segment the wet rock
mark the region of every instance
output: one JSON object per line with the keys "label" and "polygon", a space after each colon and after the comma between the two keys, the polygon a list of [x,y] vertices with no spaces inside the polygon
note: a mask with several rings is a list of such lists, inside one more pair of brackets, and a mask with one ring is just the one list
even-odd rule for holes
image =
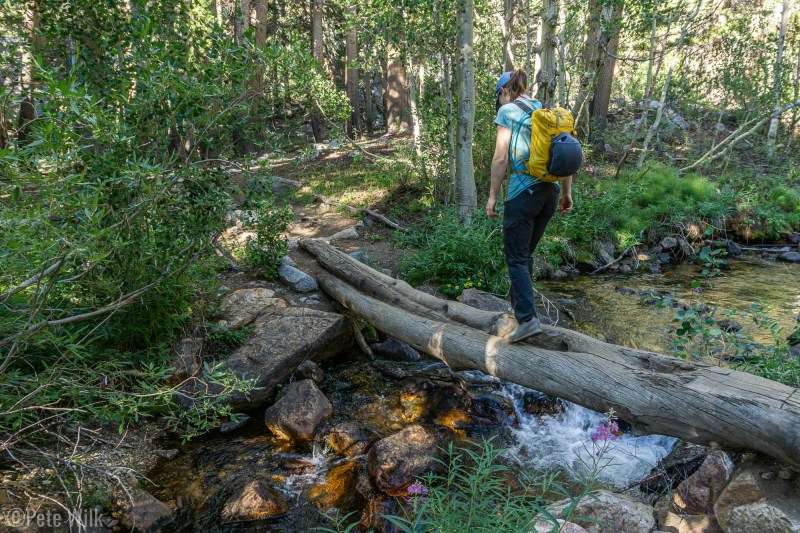
{"label": "wet rock", "polygon": [[584,252],[579,254],[578,255],[576,265],[577,270],[582,273],[590,273],[598,269],[603,264],[590,254]]}
{"label": "wet rock", "polygon": [[707,456],[700,468],[678,486],[673,497],[673,502],[676,508],[686,514],[693,515],[710,515],[714,513],[714,503],[732,474],[734,466],[732,461],[726,453],[720,450],[713,450]]}
{"label": "wet rock", "polygon": [[666,456],[660,460],[658,464],[644,480],[640,483],[639,487],[642,492],[649,493],[663,494],[673,489],[698,469],[707,455],[707,449],[703,446],[681,442]]}
{"label": "wet rock", "polygon": [[648,270],[653,274],[660,274],[661,272],[660,264],[658,263],[649,263],[648,266]]}
{"label": "wet rock", "polygon": [[417,361],[422,357],[414,348],[403,342],[391,337],[382,342],[373,344],[370,347],[376,356],[381,358],[396,361]]}
{"label": "wet rock", "polygon": [[357,252],[352,252],[347,255],[366,265],[370,265],[369,257],[367,253],[363,251],[355,251]]}
{"label": "wet rock", "polygon": [[724,533],[713,515],[690,515],[680,514],[669,510],[659,522],[659,530],[668,533]]}
{"label": "wet rock", "polygon": [[777,256],[777,260],[789,263],[800,263],[800,252],[786,252]]}
{"label": "wet rock", "polygon": [[660,253],[656,256],[660,264],[665,265],[667,265],[671,263],[672,259],[671,255],[667,253]]}
{"label": "wet rock", "polygon": [[[605,490],[598,490],[592,492],[580,502],[574,511],[572,521],[583,527],[590,533],[648,533],[656,526],[651,507],[630,497],[620,494],[615,494]],[[568,507],[572,504],[572,500],[563,500],[554,504],[549,508],[552,514],[557,517]]]}
{"label": "wet rock", "polygon": [[527,413],[540,416],[553,416],[564,411],[564,404],[562,400],[554,396],[534,391],[527,391],[523,396],[523,408]]}
{"label": "wet rock", "polygon": [[308,308],[296,307],[280,307],[271,309],[253,322],[250,336],[245,343],[235,350],[222,365],[222,370],[230,370],[240,378],[253,380],[259,389],[250,391],[247,396],[240,394],[233,395],[227,402],[240,411],[260,406],[272,397],[278,385],[287,381],[297,367],[306,359],[318,362],[343,350],[352,345],[352,332],[349,320],[341,315]]}
{"label": "wet rock", "polygon": [[338,232],[331,236],[330,239],[332,241],[336,241],[352,239],[359,239],[360,237],[355,227],[350,227],[346,229]]}
{"label": "wet rock", "polygon": [[321,383],[324,379],[325,376],[323,370],[311,360],[306,360],[298,366],[294,373],[295,376],[299,379],[310,379],[316,383]]}
{"label": "wet rock", "polygon": [[288,512],[288,506],[284,497],[279,493],[261,481],[256,480],[249,483],[225,502],[221,515],[221,519],[224,524],[265,519],[283,515]]}
{"label": "wet rock", "polygon": [[234,421],[228,421],[221,424],[219,429],[221,433],[226,434],[234,432],[243,427],[250,421],[250,417],[245,415],[241,415],[238,419]]}
{"label": "wet rock", "polygon": [[290,256],[286,255],[282,257],[281,262],[282,265],[290,266],[295,267],[297,266],[295,262]]}
{"label": "wet rock", "polygon": [[728,484],[718,498],[714,506],[716,518],[723,530],[728,533],[773,532],[800,532],[800,487],[793,483],[779,478],[766,479],[761,475],[776,469],[769,464],[759,461],[749,461],[737,466]]}
{"label": "wet rock", "polygon": [[741,255],[742,249],[740,245],[729,239],[726,243],[726,249],[729,256],[733,257]]}
{"label": "wet rock", "polygon": [[619,268],[619,272],[623,274],[627,274],[633,271],[632,267],[628,264],[621,264]]}
{"label": "wet rock", "polygon": [[199,337],[188,337],[181,340],[176,347],[176,353],[170,365],[173,369],[173,378],[177,381],[182,381],[199,373],[202,367],[202,358],[203,340]]}
{"label": "wet rock", "polygon": [[278,277],[280,281],[290,287],[297,292],[309,292],[318,290],[318,285],[316,280],[306,273],[294,267],[286,265],[283,265],[278,268]]}
{"label": "wet rock", "polygon": [[333,508],[344,510],[352,509],[365,503],[357,488],[359,477],[359,467],[364,458],[340,461],[330,467],[325,476],[324,481],[314,484],[306,490],[307,496],[317,507],[321,512]]}
{"label": "wet rock", "polygon": [[626,295],[633,295],[638,294],[636,290],[632,288],[624,286],[617,286],[616,285],[615,290],[621,294]]}
{"label": "wet rock", "polygon": [[479,395],[458,387],[441,387],[430,394],[431,399],[427,407],[429,415],[425,420],[430,420],[433,424],[446,427],[454,431],[480,432],[496,426],[508,426],[516,424],[516,416],[512,402],[505,397],[492,394]]}
{"label": "wet rock", "polygon": [[125,529],[148,533],[154,533],[164,526],[172,522],[174,517],[172,509],[145,491],[137,487],[132,487],[127,492],[119,490],[115,494],[116,502],[120,512],[117,517]]}
{"label": "wet rock", "polygon": [[721,328],[724,331],[731,333],[739,332],[742,328],[741,324],[731,319],[720,319],[716,321],[717,326]]}
{"label": "wet rock", "polygon": [[437,463],[434,459],[437,454],[436,440],[422,427],[418,425],[411,425],[399,432],[376,442],[369,451],[367,464],[369,473],[376,487],[388,495],[393,496],[405,495],[407,487],[414,483],[417,479],[437,469]]}
{"label": "wet rock", "polygon": [[329,418],[333,412],[332,405],[325,396],[316,386],[312,380],[308,379],[287,384],[277,402],[268,408],[265,413],[265,424],[274,435],[280,439],[298,443],[307,442],[313,438],[320,423]]}
{"label": "wet rock", "polygon": [[370,446],[380,438],[378,434],[371,430],[360,427],[356,422],[345,422],[336,425],[328,434],[326,438],[332,449],[338,454],[346,456],[359,455],[366,453]]}
{"label": "wet rock", "polygon": [[285,306],[285,302],[279,298],[275,298],[274,291],[264,288],[248,288],[235,291],[224,297],[220,310],[218,325],[221,329],[226,330],[238,329],[248,325],[267,309],[274,306]]}
{"label": "wet rock", "polygon": [[153,451],[154,455],[167,460],[171,460],[175,458],[180,452],[176,449],[158,449]]}
{"label": "wet rock", "polygon": [[511,312],[512,308],[511,303],[488,292],[472,288],[463,291],[460,297],[459,301],[464,304],[479,309],[486,311],[499,312]]}
{"label": "wet rock", "polygon": [[659,244],[664,251],[670,251],[678,248],[679,244],[677,239],[673,237],[666,237],[661,240]]}

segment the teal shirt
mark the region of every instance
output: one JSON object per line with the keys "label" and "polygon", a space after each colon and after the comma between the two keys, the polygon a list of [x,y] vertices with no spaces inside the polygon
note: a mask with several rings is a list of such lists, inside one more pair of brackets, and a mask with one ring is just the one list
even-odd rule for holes
{"label": "teal shirt", "polygon": [[[518,123],[526,114],[520,107],[513,103],[508,103],[501,107],[494,122],[498,125],[512,131],[510,162],[511,171],[506,202],[540,181],[527,174],[525,162],[530,156],[530,145],[531,125],[530,116],[517,127]],[[534,111],[543,107],[538,100],[520,99]]]}

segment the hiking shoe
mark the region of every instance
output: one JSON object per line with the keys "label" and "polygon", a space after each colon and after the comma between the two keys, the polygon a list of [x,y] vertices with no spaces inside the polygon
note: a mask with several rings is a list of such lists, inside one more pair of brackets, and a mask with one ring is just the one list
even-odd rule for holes
{"label": "hiking shoe", "polygon": [[532,319],[517,326],[517,327],[508,339],[510,343],[516,343],[533,336],[538,335],[543,333],[540,322],[537,318],[532,318]]}

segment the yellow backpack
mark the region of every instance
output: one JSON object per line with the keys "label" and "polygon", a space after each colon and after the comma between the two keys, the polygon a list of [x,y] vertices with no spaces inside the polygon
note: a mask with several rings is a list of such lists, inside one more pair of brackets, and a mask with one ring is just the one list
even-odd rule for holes
{"label": "yellow backpack", "polygon": [[511,148],[520,160],[514,148],[522,122],[530,116],[531,122],[530,157],[525,163],[528,174],[541,181],[548,182],[555,182],[567,176],[571,176],[579,169],[582,162],[582,149],[579,142],[575,139],[574,120],[570,112],[562,107],[555,107],[548,109],[540,109],[533,111],[522,101],[513,102],[527,114],[518,122],[512,137]]}

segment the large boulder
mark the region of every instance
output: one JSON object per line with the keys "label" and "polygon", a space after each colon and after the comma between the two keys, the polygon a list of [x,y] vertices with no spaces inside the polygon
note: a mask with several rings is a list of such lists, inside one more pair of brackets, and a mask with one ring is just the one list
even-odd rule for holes
{"label": "large boulder", "polygon": [[284,264],[278,268],[278,277],[280,281],[294,290],[301,293],[306,292],[310,292],[318,290],[318,286],[317,282],[312,276],[293,266]]}
{"label": "large boulder", "polygon": [[765,462],[753,460],[743,463],[737,467],[727,485],[716,501],[714,508],[717,520],[725,533],[745,533],[758,532],[781,533],[795,533],[800,531],[800,485],[777,475],[773,466]]}
{"label": "large boulder", "polygon": [[274,291],[264,288],[247,288],[237,290],[225,296],[220,308],[218,326],[224,330],[238,329],[250,324],[261,314],[273,306],[285,306],[283,299],[274,297]]}
{"label": "large boulder", "polygon": [[328,419],[333,413],[332,405],[326,397],[316,386],[312,380],[307,379],[287,384],[284,388],[281,396],[276,403],[269,407],[265,413],[265,424],[274,435],[281,439],[297,443],[307,442],[313,438],[320,423]]}
{"label": "large boulder", "polygon": [[488,292],[472,288],[470,288],[463,291],[459,299],[460,302],[466,305],[486,311],[503,312],[511,312],[512,308],[511,303]]}
{"label": "large boulder", "polygon": [[284,497],[261,481],[256,480],[249,483],[225,502],[221,515],[221,519],[224,524],[266,519],[286,514],[288,510],[288,506]]}
{"label": "large boulder", "polygon": [[126,530],[144,533],[154,533],[174,519],[173,511],[168,506],[138,487],[134,487],[126,491],[119,490],[115,495],[119,513],[117,517]]}
{"label": "large boulder", "polygon": [[777,257],[778,260],[790,263],[800,263],[800,252],[785,252]]}
{"label": "large boulder", "polygon": [[353,421],[339,423],[331,429],[326,438],[327,442],[336,453],[347,456],[364,454],[372,444],[380,438],[378,434],[371,430],[363,428]]}
{"label": "large boulder", "polygon": [[[655,526],[652,507],[625,495],[612,493],[605,490],[598,490],[590,493],[578,504],[569,520],[585,528],[588,533],[649,533]],[[549,511],[556,517],[567,518],[561,515],[563,511],[572,504],[571,500],[563,500],[552,505]]]}
{"label": "large boulder", "polygon": [[677,509],[686,514],[695,515],[714,514],[714,503],[728,481],[733,471],[734,466],[732,461],[726,453],[720,450],[714,450],[707,455],[700,468],[678,486],[673,497],[673,501]]}
{"label": "large boulder", "polygon": [[405,495],[408,487],[427,474],[435,470],[438,464],[435,459],[437,452],[436,442],[433,436],[420,425],[411,425],[395,434],[380,440],[373,445],[368,454],[368,471],[376,487],[390,496],[396,496]]}
{"label": "large boulder", "polygon": [[307,359],[318,362],[336,354],[352,345],[352,330],[348,318],[338,314],[303,307],[279,307],[272,308],[253,322],[251,336],[227,358],[222,366],[223,370],[230,370],[240,378],[253,380],[260,389],[251,391],[247,396],[239,393],[226,401],[239,410],[244,410],[260,406],[273,396],[278,385],[287,381],[297,367]]}
{"label": "large boulder", "polygon": [[572,522],[567,522],[557,518],[558,526],[549,521],[540,521],[534,524],[534,529],[532,533],[587,533],[586,529]]}

